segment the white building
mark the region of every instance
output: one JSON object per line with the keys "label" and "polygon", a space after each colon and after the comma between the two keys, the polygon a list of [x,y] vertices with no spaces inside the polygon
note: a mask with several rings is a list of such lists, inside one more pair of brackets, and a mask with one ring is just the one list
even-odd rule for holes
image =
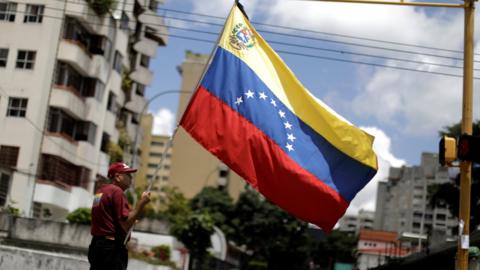
{"label": "white building", "polygon": [[[148,67],[150,58],[155,56],[157,46],[164,46],[167,41],[167,31],[162,17],[156,14],[158,0],[118,0],[116,6],[104,10],[105,15],[100,16],[100,6],[94,9],[84,0],[15,0],[0,2],[0,131],[0,165],[3,169],[0,184],[0,206],[11,205],[19,209],[23,215],[56,219],[63,219],[67,213],[79,207],[89,207],[96,180],[106,177],[112,145],[123,145],[123,152],[128,155],[134,151],[126,146],[138,130],[138,115],[145,104],[144,90],[152,81],[153,73]],[[123,160],[130,160],[129,156],[123,155]],[[97,0],[101,4],[108,1]]]}
{"label": "white building", "polygon": [[373,229],[373,226],[375,213],[376,212],[362,209],[359,210],[357,215],[345,214],[339,221],[338,230],[346,232],[353,232],[357,234],[362,229]]}

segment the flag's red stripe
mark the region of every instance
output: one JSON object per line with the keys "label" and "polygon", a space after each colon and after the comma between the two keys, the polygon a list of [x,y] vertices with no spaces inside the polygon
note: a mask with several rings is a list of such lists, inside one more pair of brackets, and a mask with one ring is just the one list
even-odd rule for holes
{"label": "flag's red stripe", "polygon": [[317,225],[328,232],[332,229],[336,222],[344,213],[348,204],[337,192],[300,166],[293,160],[276,144],[258,128],[205,89],[200,87],[189,105],[180,123],[186,131],[206,148],[246,180],[270,200],[284,209],[302,219]]}

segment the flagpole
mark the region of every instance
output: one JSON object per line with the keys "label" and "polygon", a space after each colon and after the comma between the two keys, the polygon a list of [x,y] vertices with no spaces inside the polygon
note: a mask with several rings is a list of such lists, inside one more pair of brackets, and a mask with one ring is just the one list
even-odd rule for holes
{"label": "flagpole", "polygon": [[[171,148],[174,138],[177,133],[178,129],[180,125],[180,121],[177,121],[175,128],[170,137],[164,150],[163,150],[161,159],[155,170],[151,179],[149,179],[149,183],[146,190],[143,192],[150,192],[153,185],[153,183],[156,178],[158,173],[162,167],[167,153],[170,148]],[[226,23],[226,21],[216,41],[208,59],[207,63],[204,68],[202,74],[197,83],[195,88],[191,93],[187,104],[187,108],[201,83],[212,60],[213,56],[216,52],[220,39],[224,32]],[[127,241],[133,230],[134,225],[132,225],[125,237],[124,241],[124,245],[126,245]],[[234,4],[230,10],[229,14],[231,14],[233,10],[238,4],[238,0],[234,0]],[[181,115],[180,120],[182,119],[184,112],[182,112],[182,117]]]}

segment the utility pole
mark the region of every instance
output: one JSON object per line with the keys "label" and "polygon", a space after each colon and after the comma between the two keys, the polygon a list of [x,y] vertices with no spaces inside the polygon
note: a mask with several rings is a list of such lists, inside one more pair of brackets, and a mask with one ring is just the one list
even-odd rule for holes
{"label": "utility pole", "polygon": [[[418,6],[431,7],[460,8],[464,8],[464,63],[463,90],[462,119],[461,132],[468,135],[472,135],[473,101],[473,59],[474,37],[474,11],[475,9],[474,0],[464,0],[464,4],[448,3],[420,2],[406,2],[403,0],[396,1],[360,0],[305,0],[309,1],[338,2],[349,3],[378,4],[389,5]],[[460,224],[459,229],[460,238],[458,242],[457,257],[457,270],[468,270],[468,258],[470,215],[471,185],[471,161],[461,161],[460,166],[461,179],[460,188],[460,214],[459,219]]]}

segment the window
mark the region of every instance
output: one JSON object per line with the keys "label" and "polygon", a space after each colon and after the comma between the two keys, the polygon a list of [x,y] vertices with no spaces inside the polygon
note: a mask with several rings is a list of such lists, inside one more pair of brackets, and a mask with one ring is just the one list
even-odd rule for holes
{"label": "window", "polygon": [[158,1],[156,0],[151,0],[149,4],[149,9],[155,12],[157,11],[158,5]]}
{"label": "window", "polygon": [[7,199],[10,183],[10,175],[3,172],[0,172],[0,207],[2,207],[6,205]]}
{"label": "window", "polygon": [[35,51],[19,50],[17,56],[16,68],[23,69],[33,69],[34,67],[34,65],[36,53]]}
{"label": "window", "polygon": [[58,68],[56,80],[56,85],[63,86],[69,88],[79,93],[82,89],[82,76],[75,70],[69,65],[65,63],[59,62],[58,64]]}
{"label": "window", "polygon": [[87,188],[90,181],[90,170],[84,167],[78,166],[67,161],[59,157],[52,155],[46,154],[42,154],[41,156],[39,172],[39,177],[42,179],[52,181],[56,181],[72,186],[79,186]]}
{"label": "window", "polygon": [[136,89],[136,94],[140,96],[144,96],[145,90],[145,85],[138,83],[135,85],[137,86]]}
{"label": "window", "polygon": [[148,167],[151,168],[157,168],[158,164],[148,163]]}
{"label": "window", "polygon": [[123,30],[128,30],[129,20],[129,18],[125,11],[122,11],[120,22],[120,29]]}
{"label": "window", "polygon": [[2,145],[0,147],[0,165],[6,166],[9,167],[16,167],[19,153],[19,147]]}
{"label": "window", "polygon": [[151,144],[153,146],[164,146],[164,142],[162,142],[152,141]]}
{"label": "window", "polygon": [[103,132],[102,137],[102,139],[100,149],[102,152],[107,153],[108,149],[108,145],[110,141],[110,137],[107,133]]}
{"label": "window", "polygon": [[140,60],[140,65],[146,68],[148,68],[149,67],[150,57],[147,56],[142,54]]}
{"label": "window", "polygon": [[27,98],[14,98],[10,97],[9,100],[7,111],[7,116],[18,117],[25,117],[27,108],[28,100]]}
{"label": "window", "polygon": [[41,23],[43,19],[44,7],[44,5],[35,5],[27,4],[26,6],[26,10],[24,18],[24,23]]}
{"label": "window", "polygon": [[122,68],[123,56],[117,51],[115,51],[115,53],[113,65],[114,70],[115,70],[120,74],[122,74]]}
{"label": "window", "polygon": [[167,176],[162,176],[162,180],[164,181],[168,181],[169,177]]}
{"label": "window", "polygon": [[74,138],[75,125],[76,120],[61,110],[56,108],[50,108],[48,118],[47,129],[49,132],[60,133],[68,136],[72,138]]}
{"label": "window", "polygon": [[8,49],[2,48],[0,48],[0,67],[6,67],[8,56]]}
{"label": "window", "polygon": [[10,2],[0,2],[0,21],[5,21],[14,22],[15,20],[15,16],[17,5],[16,3]]}
{"label": "window", "polygon": [[109,92],[109,95],[107,103],[107,110],[115,114],[116,114],[118,109],[116,101],[116,95],[111,92]]}
{"label": "window", "polygon": [[95,144],[96,132],[97,128],[95,124],[90,122],[82,121],[78,121],[75,128],[75,140],[80,141],[87,141],[91,144],[93,145]]}
{"label": "window", "polygon": [[92,35],[91,38],[89,51],[93,54],[99,55],[103,55],[109,62],[110,51],[112,47],[112,44],[110,40],[104,36],[98,35]]}

